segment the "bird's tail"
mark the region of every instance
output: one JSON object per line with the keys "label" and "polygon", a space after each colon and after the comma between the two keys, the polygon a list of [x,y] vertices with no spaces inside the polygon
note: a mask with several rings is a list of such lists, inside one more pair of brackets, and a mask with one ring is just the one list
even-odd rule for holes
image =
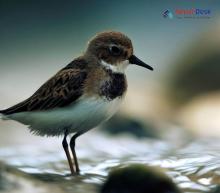
{"label": "bird's tail", "polygon": [[5,118],[2,110],[0,110],[0,120]]}
{"label": "bird's tail", "polygon": [[7,114],[5,110],[0,110],[0,120],[9,120],[10,119]]}
{"label": "bird's tail", "polygon": [[0,119],[2,119],[3,115],[1,110],[0,113]]}

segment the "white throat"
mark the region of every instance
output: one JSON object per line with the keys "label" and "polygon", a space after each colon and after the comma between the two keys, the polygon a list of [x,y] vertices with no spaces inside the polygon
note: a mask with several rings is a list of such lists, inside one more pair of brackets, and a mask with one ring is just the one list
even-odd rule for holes
{"label": "white throat", "polygon": [[101,60],[101,64],[107,69],[109,69],[113,71],[113,72],[124,73],[127,66],[128,66],[129,62],[130,61],[126,60],[117,64],[113,65],[114,64],[110,64],[106,62],[103,60]]}

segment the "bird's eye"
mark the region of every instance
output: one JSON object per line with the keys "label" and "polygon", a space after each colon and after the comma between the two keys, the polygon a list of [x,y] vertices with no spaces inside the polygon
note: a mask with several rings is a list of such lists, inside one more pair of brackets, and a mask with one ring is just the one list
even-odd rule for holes
{"label": "bird's eye", "polygon": [[111,46],[110,49],[110,53],[115,56],[117,56],[121,54],[121,49],[119,47],[115,46]]}

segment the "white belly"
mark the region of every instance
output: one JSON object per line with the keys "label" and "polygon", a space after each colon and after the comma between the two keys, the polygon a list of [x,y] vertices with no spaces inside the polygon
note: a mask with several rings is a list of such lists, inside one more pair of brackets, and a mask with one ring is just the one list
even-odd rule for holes
{"label": "white belly", "polygon": [[75,104],[71,105],[67,107],[59,108],[53,110],[40,112],[25,112],[13,114],[6,117],[6,118],[15,120],[29,126],[30,130],[34,133],[40,135],[54,136],[59,135],[63,135],[66,127],[70,133],[74,133],[79,131],[92,129],[93,128],[102,122],[110,118],[118,109],[123,98],[117,98],[112,101],[108,101],[104,99],[88,98],[86,99],[81,99]]}

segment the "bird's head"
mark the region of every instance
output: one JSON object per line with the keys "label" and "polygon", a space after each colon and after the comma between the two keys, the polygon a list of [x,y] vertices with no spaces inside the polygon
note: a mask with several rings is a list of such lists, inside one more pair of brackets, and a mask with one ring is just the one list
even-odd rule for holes
{"label": "bird's head", "polygon": [[135,64],[152,70],[154,69],[150,66],[146,64],[136,57],[133,53],[133,48],[131,40],[125,35],[123,33],[110,31],[111,32],[104,32],[97,34],[94,38],[90,40],[86,53],[89,55],[95,56],[100,62],[100,63],[106,67],[111,69],[114,71],[123,72],[128,65],[131,64]]}

